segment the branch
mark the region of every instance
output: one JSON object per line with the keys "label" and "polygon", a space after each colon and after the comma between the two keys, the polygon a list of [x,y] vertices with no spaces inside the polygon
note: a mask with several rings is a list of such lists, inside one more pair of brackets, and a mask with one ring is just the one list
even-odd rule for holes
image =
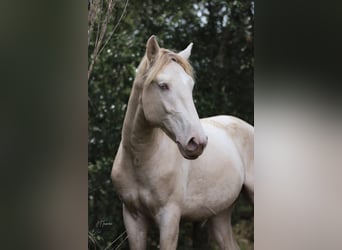
{"label": "branch", "polygon": [[116,29],[121,21],[121,20],[123,17],[126,11],[126,9],[128,5],[129,0],[126,0],[126,2],[122,13],[117,23],[111,33],[101,49],[100,48],[99,54],[101,53],[104,48],[110,40]]}
{"label": "branch", "polygon": [[90,56],[90,64],[88,68],[88,82],[93,68],[94,64],[99,54],[99,52],[103,39],[105,36],[107,29],[108,24],[110,19],[112,15],[112,12],[116,2],[115,0],[110,0],[108,1],[108,5],[106,13],[102,19],[102,1],[98,0],[90,0],[90,8],[88,16],[89,23],[88,34],[88,46],[90,41],[93,28],[96,21],[98,25],[97,29],[97,33],[93,51]]}

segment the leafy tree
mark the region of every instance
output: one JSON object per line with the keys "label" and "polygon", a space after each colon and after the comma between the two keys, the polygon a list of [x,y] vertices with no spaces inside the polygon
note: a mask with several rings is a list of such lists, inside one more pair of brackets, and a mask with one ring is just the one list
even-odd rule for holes
{"label": "leafy tree", "polygon": [[[97,57],[90,74],[88,85],[89,100],[88,137],[89,237],[89,249],[115,249],[126,236],[118,237],[125,231],[122,220],[121,202],[116,195],[110,179],[110,173],[115,154],[120,141],[123,120],[136,68],[144,54],[146,41],[153,34],[157,35],[161,47],[177,50],[183,50],[190,42],[194,43],[192,54],[190,59],[196,74],[195,79],[194,100],[200,117],[222,114],[234,115],[254,124],[253,103],[253,83],[254,55],[253,48],[254,6],[252,1],[225,1],[221,0],[205,1],[186,1],[174,0],[157,1],[153,0],[143,1],[121,1],[117,0],[113,6],[112,13],[107,24],[104,41],[109,41]],[[233,215],[234,231],[236,231],[240,245],[246,249],[253,249],[253,209],[242,196]],[[202,224],[181,223],[178,249],[190,249],[193,244],[194,228]],[[96,38],[96,31],[89,36],[89,62],[92,61]],[[156,249],[158,242],[157,232],[153,229],[149,242],[150,249]],[[118,249],[128,249],[127,240]],[[102,11],[106,11],[109,5],[104,5]],[[109,0],[100,2],[109,4]],[[118,240],[110,245],[116,239]]]}

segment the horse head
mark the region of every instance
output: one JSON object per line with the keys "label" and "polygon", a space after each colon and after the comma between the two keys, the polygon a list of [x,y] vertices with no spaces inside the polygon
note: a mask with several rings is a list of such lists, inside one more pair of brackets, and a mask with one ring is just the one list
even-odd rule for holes
{"label": "horse head", "polygon": [[192,47],[191,42],[186,49],[178,53],[165,49],[159,47],[155,36],[151,36],[147,42],[146,47],[146,52],[143,60],[138,69],[138,73],[142,74],[143,82],[142,88],[141,103],[146,120],[154,126],[159,127],[177,144],[182,156],[188,159],[195,159],[202,154],[208,139],[204,132],[197,112],[194,103],[192,93],[194,85],[193,75],[191,66],[188,61]]}

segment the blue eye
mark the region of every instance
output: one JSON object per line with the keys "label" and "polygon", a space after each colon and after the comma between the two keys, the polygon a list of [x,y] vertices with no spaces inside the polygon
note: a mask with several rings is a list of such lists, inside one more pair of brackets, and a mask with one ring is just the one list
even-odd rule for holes
{"label": "blue eye", "polygon": [[161,82],[163,83],[159,83],[158,85],[161,90],[169,90],[169,87],[167,83]]}

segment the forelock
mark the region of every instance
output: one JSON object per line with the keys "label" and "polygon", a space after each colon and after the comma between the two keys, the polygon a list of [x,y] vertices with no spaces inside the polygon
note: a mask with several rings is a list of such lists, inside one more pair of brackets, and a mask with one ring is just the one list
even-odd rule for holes
{"label": "forelock", "polygon": [[146,54],[138,67],[137,78],[142,78],[141,80],[147,84],[151,83],[155,78],[160,71],[167,65],[173,61],[177,63],[183,68],[185,72],[193,78],[193,71],[192,67],[188,61],[182,57],[178,55],[178,54],[166,49],[161,48],[158,55],[152,65],[151,66],[148,60]]}

